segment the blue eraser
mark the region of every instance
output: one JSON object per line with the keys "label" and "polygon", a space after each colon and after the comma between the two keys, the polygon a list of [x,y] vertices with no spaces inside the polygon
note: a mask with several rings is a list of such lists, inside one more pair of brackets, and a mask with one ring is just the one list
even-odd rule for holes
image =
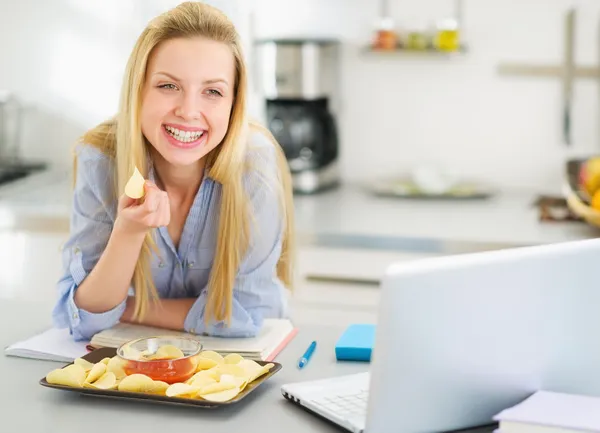
{"label": "blue eraser", "polygon": [[335,348],[336,359],[350,361],[370,361],[372,349],[374,344],[375,334],[375,325],[371,324],[353,324],[348,327],[340,337],[336,343]]}

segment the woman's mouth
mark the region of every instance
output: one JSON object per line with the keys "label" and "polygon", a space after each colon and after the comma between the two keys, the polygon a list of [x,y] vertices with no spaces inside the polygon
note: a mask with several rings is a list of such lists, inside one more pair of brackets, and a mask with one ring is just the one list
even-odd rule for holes
{"label": "woman's mouth", "polygon": [[163,129],[170,143],[177,147],[188,148],[195,147],[205,140],[202,139],[206,136],[206,130],[196,130],[192,131],[188,130],[183,130],[167,125],[163,125]]}

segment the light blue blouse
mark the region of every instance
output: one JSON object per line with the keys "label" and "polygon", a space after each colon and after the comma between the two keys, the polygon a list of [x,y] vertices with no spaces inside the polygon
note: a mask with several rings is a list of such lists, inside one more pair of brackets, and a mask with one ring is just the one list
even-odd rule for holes
{"label": "light blue blouse", "polygon": [[[185,319],[184,327],[187,332],[228,337],[249,337],[257,334],[265,317],[287,317],[287,290],[276,275],[276,265],[281,252],[281,239],[284,222],[281,217],[278,198],[271,182],[279,182],[275,150],[271,142],[262,134],[256,132],[251,135],[247,156],[248,162],[261,170],[248,171],[244,178],[244,186],[249,195],[253,216],[250,221],[251,243],[238,271],[233,294],[232,317],[229,327],[223,322],[205,325],[204,317],[207,284],[215,252],[222,185],[210,178],[206,172],[185,222],[179,245],[176,249],[165,226],[158,229],[156,239],[162,257],[152,256],[152,276],[161,298],[197,298]],[[74,301],[74,293],[99,259],[110,237],[116,215],[117,204],[112,193],[111,185],[113,160],[90,145],[79,145],[77,149],[77,174],[72,205],[70,236],[62,250],[63,273],[57,285],[58,299],[53,312],[53,320],[56,327],[68,328],[76,341],[88,340],[96,333],[115,325],[125,310],[125,300],[107,312],[92,313],[78,307]],[[148,177],[154,181],[154,173],[151,167]],[[130,286],[129,295],[134,294]]]}

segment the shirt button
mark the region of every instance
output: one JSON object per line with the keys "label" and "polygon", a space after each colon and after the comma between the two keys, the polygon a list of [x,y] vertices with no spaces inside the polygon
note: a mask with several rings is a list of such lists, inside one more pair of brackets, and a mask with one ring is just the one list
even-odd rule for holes
{"label": "shirt button", "polygon": [[73,313],[73,317],[74,319],[78,319],[79,315],[78,317],[78,313],[74,312],[76,313]]}
{"label": "shirt button", "polygon": [[159,264],[159,268],[164,268],[165,266],[164,262],[162,261],[160,261]]}
{"label": "shirt button", "polygon": [[188,267],[191,268],[194,266],[195,262],[191,261],[193,262],[189,262],[188,265]]}
{"label": "shirt button", "polygon": [[74,247],[74,252],[77,254],[81,252],[81,249],[78,247]]}

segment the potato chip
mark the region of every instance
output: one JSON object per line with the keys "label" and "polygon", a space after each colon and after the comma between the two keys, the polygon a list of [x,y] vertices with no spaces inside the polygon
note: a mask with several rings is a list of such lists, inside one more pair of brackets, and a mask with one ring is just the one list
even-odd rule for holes
{"label": "potato chip", "polygon": [[139,171],[135,166],[133,175],[131,176],[126,185],[124,191],[127,196],[134,199],[138,199],[144,196],[144,186],[145,180]]}
{"label": "potato chip", "polygon": [[193,375],[190,379],[189,379],[184,383],[194,386],[202,387],[208,384],[215,383],[217,382],[216,374],[207,370],[203,370]]}
{"label": "potato chip", "polygon": [[171,386],[167,383],[163,381],[155,381],[154,380],[152,389],[148,390],[148,392],[155,394],[165,395],[166,394],[166,390]]}
{"label": "potato chip", "polygon": [[88,388],[92,388],[105,390],[112,389],[117,389],[118,383],[115,374],[112,372],[106,372],[99,378],[95,382],[91,383],[84,383],[84,387]]}
{"label": "potato chip", "polygon": [[63,368],[64,369],[55,369],[48,373],[46,377],[46,381],[50,384],[60,385],[74,387],[81,387],[83,384],[83,380],[79,380],[81,379],[71,371],[67,370]]}
{"label": "potato chip", "polygon": [[199,388],[195,386],[190,385],[183,383],[174,383],[169,386],[165,392],[166,396],[171,397],[185,397],[192,398],[196,395],[199,390]]}
{"label": "potato chip", "polygon": [[106,373],[107,366],[103,363],[96,363],[98,364],[94,364],[92,368],[87,375],[87,378],[85,379],[85,383],[92,383],[99,379],[100,377]]}
{"label": "potato chip", "polygon": [[182,358],[186,355],[177,347],[172,345],[166,345],[160,347],[154,354],[149,357],[149,359],[166,359],[164,360]]}
{"label": "potato chip", "polygon": [[124,358],[125,357],[131,360],[139,360],[143,358],[143,353],[138,350],[128,345],[125,345],[122,350]]}
{"label": "potato chip", "polygon": [[235,385],[235,387],[238,387],[240,392],[245,388],[248,383],[249,383],[247,379],[243,377],[224,374],[221,377],[220,383],[231,383]]}
{"label": "potato chip", "polygon": [[83,367],[79,365],[75,364],[72,364],[62,368],[74,377],[79,383],[83,384],[87,376],[87,374]]}
{"label": "potato chip", "polygon": [[115,375],[117,380],[119,380],[123,379],[126,375],[126,374],[123,367],[123,360],[116,356],[112,358],[108,361],[106,372],[113,372]]}
{"label": "potato chip", "polygon": [[120,382],[118,386],[118,391],[137,392],[151,392],[155,387],[154,381],[149,377],[145,375],[141,374],[133,374],[123,378]]}
{"label": "potato chip", "polygon": [[215,393],[230,389],[237,388],[236,383],[232,381],[226,381],[222,382],[218,382],[206,385],[199,389],[197,393],[200,396],[207,394]]}
{"label": "potato chip", "polygon": [[224,359],[225,364],[237,364],[245,359],[240,355],[236,353],[232,353],[225,356]]}
{"label": "potato chip", "polygon": [[217,364],[221,364],[225,362],[223,356],[218,353],[214,351],[204,351],[199,354],[200,359],[201,358],[214,360]]}
{"label": "potato chip", "polygon": [[271,367],[267,368],[266,364],[264,367],[252,360],[245,359],[236,365],[244,370],[249,383],[252,382],[263,374],[267,372]]}
{"label": "potato chip", "polygon": [[93,368],[94,364],[82,358],[77,358],[74,360],[74,364],[79,365],[84,368],[85,371],[88,372]]}
{"label": "potato chip", "polygon": [[225,402],[230,400],[236,397],[240,392],[239,388],[232,388],[218,392],[203,394],[198,393],[198,396],[205,400],[213,402]]}
{"label": "potato chip", "polygon": [[250,381],[253,381],[257,379],[261,376],[269,372],[270,370],[274,365],[273,363],[269,363],[262,366],[256,363],[254,364],[259,367],[257,368],[259,369],[254,369],[253,373],[255,373],[250,377]]}
{"label": "potato chip", "polygon": [[274,364],[273,363],[269,363],[262,366],[261,367],[261,368],[257,375],[252,379],[255,380],[261,376],[269,372],[274,366]]}
{"label": "potato chip", "polygon": [[230,375],[240,377],[249,378],[249,372],[239,365],[235,364],[222,364],[215,367],[214,369],[218,380],[223,375]]}
{"label": "potato chip", "polygon": [[245,378],[236,376],[228,375],[223,375],[221,378],[221,383],[231,383],[235,385],[237,387],[241,388],[245,387],[248,382]]}
{"label": "potato chip", "polygon": [[201,388],[204,386],[209,385],[213,383],[217,383],[217,380],[215,378],[205,374],[199,376],[195,375],[191,377],[193,378],[187,382],[185,382],[189,385],[195,386],[199,388]]}
{"label": "potato chip", "polygon": [[204,370],[208,370],[220,364],[215,360],[207,358],[200,357],[196,357],[196,371],[198,372]]}

